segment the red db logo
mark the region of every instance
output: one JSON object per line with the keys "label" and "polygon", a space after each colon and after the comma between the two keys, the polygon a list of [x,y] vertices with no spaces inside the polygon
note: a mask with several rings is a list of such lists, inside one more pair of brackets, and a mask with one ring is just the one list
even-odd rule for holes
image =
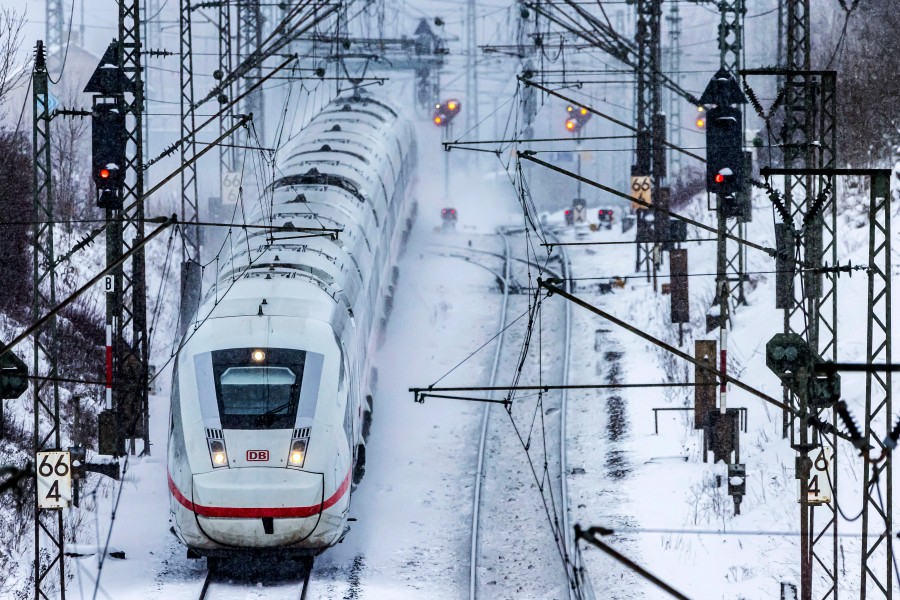
{"label": "red db logo", "polygon": [[246,461],[269,461],[269,450],[248,450],[246,453]]}

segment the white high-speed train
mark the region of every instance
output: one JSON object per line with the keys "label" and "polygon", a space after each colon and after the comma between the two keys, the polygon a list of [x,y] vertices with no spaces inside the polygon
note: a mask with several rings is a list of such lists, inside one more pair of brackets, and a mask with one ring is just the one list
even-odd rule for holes
{"label": "white high-speed train", "polygon": [[311,556],[338,542],[346,532],[351,490],[365,469],[365,442],[371,417],[373,373],[369,363],[379,330],[390,311],[397,270],[393,265],[411,227],[417,205],[412,198],[418,154],[412,128],[394,106],[359,91],[329,104],[296,138],[273,186],[249,222],[265,225],[340,229],[337,239],[305,233],[250,229],[238,240],[197,313],[199,319],[212,312],[196,331],[190,327],[178,356],[173,381],[168,449],[168,481],[175,535],[188,547],[188,555],[215,557],[276,552],[280,555]]}

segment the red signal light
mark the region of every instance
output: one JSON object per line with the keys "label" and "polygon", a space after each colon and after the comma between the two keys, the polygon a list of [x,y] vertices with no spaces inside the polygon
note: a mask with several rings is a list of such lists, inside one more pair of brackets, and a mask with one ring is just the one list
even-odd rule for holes
{"label": "red signal light", "polygon": [[720,184],[724,183],[725,179],[725,175],[721,173],[717,173],[714,178],[714,181],[719,184]]}
{"label": "red signal light", "polygon": [[102,179],[108,179],[110,176],[110,172],[108,169],[104,168],[99,171],[99,177]]}

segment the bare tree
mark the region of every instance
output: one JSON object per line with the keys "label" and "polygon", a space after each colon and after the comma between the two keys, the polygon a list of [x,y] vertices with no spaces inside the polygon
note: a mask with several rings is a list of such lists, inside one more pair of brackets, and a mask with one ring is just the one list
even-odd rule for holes
{"label": "bare tree", "polygon": [[21,56],[20,50],[22,45],[23,30],[26,20],[25,14],[20,14],[14,9],[6,7],[0,9],[0,119],[5,115],[5,104],[9,94],[23,84],[28,75],[29,58]]}
{"label": "bare tree", "polygon": [[900,13],[895,2],[860,2],[853,11],[829,22],[824,17],[814,30],[820,32],[813,40],[815,61],[819,68],[834,68],[838,74],[839,155],[842,162],[849,162],[856,166],[882,166],[890,159],[900,141],[900,115],[895,106],[900,93],[900,80],[897,76],[897,32],[900,27]]}
{"label": "bare tree", "polygon": [[[90,197],[89,156],[88,140],[90,129],[90,120],[82,117],[64,117],[59,115],[54,118],[51,133],[52,144],[51,149],[54,177],[54,209],[56,221],[66,224],[67,230],[72,231],[72,221],[98,216]],[[67,105],[75,105],[77,101],[77,93],[63,93],[64,101]]]}

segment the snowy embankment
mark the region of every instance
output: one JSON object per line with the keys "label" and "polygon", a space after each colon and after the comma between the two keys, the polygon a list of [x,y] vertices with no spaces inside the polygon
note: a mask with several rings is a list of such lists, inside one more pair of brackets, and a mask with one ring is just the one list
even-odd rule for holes
{"label": "snowy embankment", "polygon": [[[747,408],[749,431],[741,433],[740,460],[747,468],[746,491],[739,516],[734,516],[732,498],[727,495],[726,466],[702,461],[702,432],[693,429],[693,410],[659,412],[657,435],[652,408],[694,407],[692,388],[601,391],[577,396],[571,405],[573,427],[570,442],[573,522],[608,527],[619,531],[608,542],[692,598],[777,598],[780,582],[799,584],[799,487],[794,475],[795,454],[788,439],[782,439],[782,410],[729,386],[728,406]],[[693,380],[694,368],[592,314],[576,309],[574,356],[572,382],[637,383]],[[734,310],[728,345],[730,374],[776,398],[781,398],[781,383],[765,366],[765,343],[783,327],[783,311],[774,309],[774,259],[750,248],[748,255],[747,305]],[[664,341],[677,346],[677,328],[669,322],[669,297],[654,293],[650,284],[641,278],[629,278],[625,288],[606,295],[597,294],[591,281],[579,286],[581,297]],[[866,361],[866,273],[857,272],[839,277],[838,356],[841,361]],[[691,303],[692,323],[681,349],[693,355],[693,339],[718,339],[718,330],[705,334],[704,314],[714,293],[715,243],[688,243]],[[657,597],[660,592],[599,551],[586,549],[587,565],[598,597],[628,598]],[[600,246],[572,252],[576,278],[632,274],[633,248],[626,246]],[[859,593],[860,521],[849,523],[842,518],[839,524],[839,582],[841,595]],[[847,516],[857,515],[862,504],[862,461],[850,444],[839,443],[839,503]],[[839,261],[867,264],[868,222],[858,212],[848,208],[839,214]],[[747,238],[774,248],[772,213],[767,197],[758,194]],[[843,375],[843,395],[859,421],[864,413],[865,377]],[[711,225],[714,217],[696,205],[683,213]],[[821,524],[831,513],[825,506],[816,510],[816,523]],[[620,236],[599,232],[582,239],[610,240]],[[900,218],[895,217],[891,227],[896,231]],[[813,589],[825,589],[818,579]]]}

